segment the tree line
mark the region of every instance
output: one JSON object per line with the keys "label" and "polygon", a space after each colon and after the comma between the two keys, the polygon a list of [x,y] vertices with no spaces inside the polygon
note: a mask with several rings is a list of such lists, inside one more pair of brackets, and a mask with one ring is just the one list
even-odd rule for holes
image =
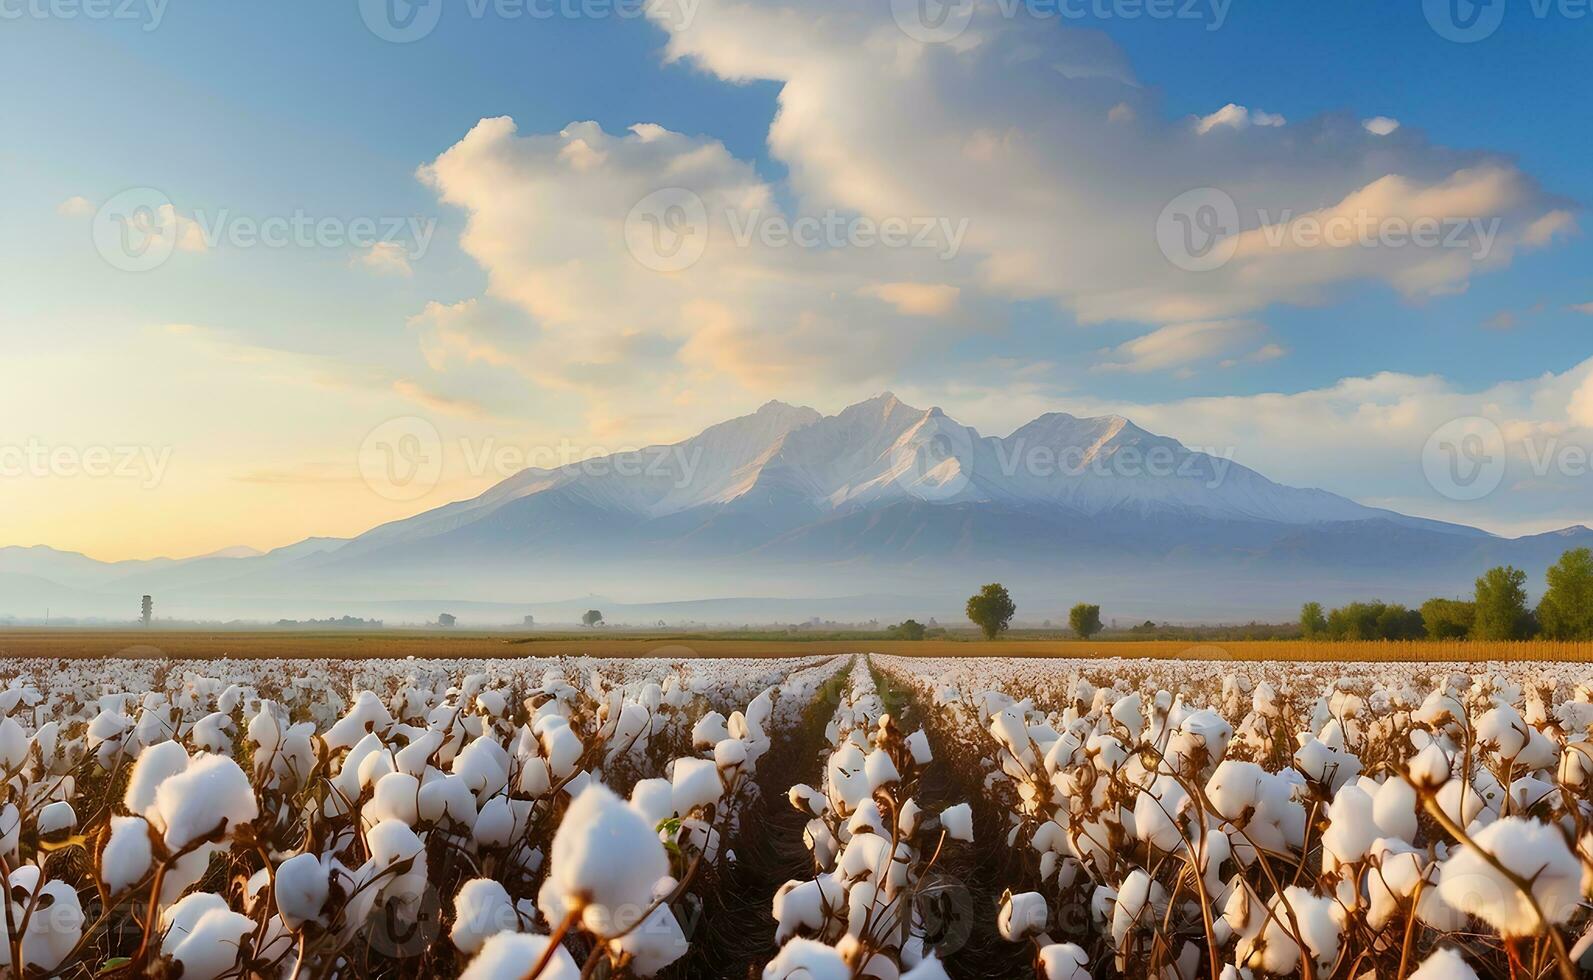
{"label": "tree line", "polygon": [[1523,640],[1538,637],[1555,640],[1593,640],[1593,550],[1582,548],[1565,552],[1546,573],[1547,587],[1536,609],[1528,604],[1526,572],[1509,565],[1490,569],[1476,580],[1471,600],[1434,598],[1414,609],[1378,601],[1356,602],[1325,612],[1320,602],[1307,602],[1302,608],[1299,624],[1306,639],[1348,640],[1471,639],[1489,641]]}

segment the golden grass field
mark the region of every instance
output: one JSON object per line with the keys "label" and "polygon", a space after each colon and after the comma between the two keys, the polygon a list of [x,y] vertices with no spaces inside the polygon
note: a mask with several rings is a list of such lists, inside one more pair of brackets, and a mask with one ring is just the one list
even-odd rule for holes
{"label": "golden grass field", "polygon": [[927,656],[975,657],[988,656],[1080,658],[1108,657],[1233,660],[1358,661],[1422,661],[1547,660],[1593,662],[1593,643],[1541,641],[1494,643],[1458,641],[1363,642],[1320,642],[1297,640],[1259,640],[1192,643],[1174,640],[1091,640],[1005,638],[992,642],[974,638],[932,639],[914,642],[862,636],[840,639],[787,639],[601,631],[588,634],[519,634],[507,632],[387,631],[383,632],[173,631],[38,629],[0,631],[0,658],[290,658],[480,658],[576,655],[612,657],[723,658],[776,657],[866,652]]}

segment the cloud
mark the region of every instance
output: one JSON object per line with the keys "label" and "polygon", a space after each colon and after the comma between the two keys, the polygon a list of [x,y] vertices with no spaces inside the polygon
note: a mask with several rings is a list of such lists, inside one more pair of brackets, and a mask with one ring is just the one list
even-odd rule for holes
{"label": "cloud", "polygon": [[1387,136],[1398,130],[1401,124],[1398,120],[1384,116],[1376,116],[1363,121],[1363,128],[1368,132],[1377,136]]}
{"label": "cloud", "polygon": [[1189,322],[1167,326],[1122,344],[1114,350],[1115,360],[1097,365],[1100,371],[1125,371],[1138,373],[1187,367],[1194,363],[1210,359],[1254,341],[1265,333],[1266,328],[1258,323],[1246,320],[1222,320]]}
{"label": "cloud", "polygon": [[1247,364],[1260,364],[1279,359],[1287,355],[1287,349],[1276,343],[1267,343],[1240,358],[1224,359],[1219,365],[1226,369],[1232,368]]}
{"label": "cloud", "polygon": [[[705,0],[689,31],[661,17],[667,56],[730,82],[773,81],[779,94],[766,145],[782,177],[775,183],[718,141],[643,122],[620,134],[577,121],[556,132],[523,132],[508,118],[485,119],[419,172],[422,180],[467,217],[460,245],[487,274],[477,314],[445,324],[432,311],[416,331],[432,363],[485,363],[579,393],[605,418],[636,414],[639,395],[684,405],[702,386],[799,386],[792,395],[823,402],[834,391],[890,379],[1005,317],[1014,302],[1047,302],[1072,321],[1141,323],[1151,333],[1110,353],[1106,370],[1184,370],[1217,357],[1240,362],[1260,339],[1240,329],[1272,304],[1321,305],[1350,282],[1380,282],[1415,301],[1463,291],[1475,275],[1508,265],[1520,250],[1548,243],[1572,227],[1573,213],[1502,155],[1436,146],[1416,132],[1387,140],[1350,113],[1293,121],[1234,102],[1199,120],[1170,112],[1156,89],[1141,86],[1122,50],[1102,33],[1049,21],[1002,17],[994,0],[981,0],[956,44],[923,44],[903,34],[887,6],[832,0]],[[1178,267],[1157,235],[1170,203],[1199,187],[1214,189],[1234,204],[1233,259],[1201,273]],[[861,248],[848,236],[806,248],[768,230],[827,219],[876,229],[892,222],[958,229],[955,248]],[[1465,233],[1441,246],[1312,240],[1309,224],[1411,222],[1451,220]]]}
{"label": "cloud", "polygon": [[358,265],[378,276],[398,276],[406,278],[412,277],[413,271],[407,253],[407,247],[401,243],[389,241],[381,241],[358,253],[355,260]]}
{"label": "cloud", "polygon": [[405,399],[421,407],[440,413],[479,419],[491,417],[492,413],[479,403],[471,399],[449,396],[432,390],[412,379],[402,378],[391,381],[392,390]]}
{"label": "cloud", "polygon": [[941,284],[934,284],[901,282],[872,284],[861,289],[863,295],[869,295],[888,303],[904,314],[916,316],[943,316],[955,308],[960,291],[958,287]]}
{"label": "cloud", "polygon": [[1219,128],[1240,130],[1253,126],[1277,128],[1286,125],[1286,119],[1281,115],[1268,113],[1260,110],[1252,111],[1243,106],[1230,103],[1212,114],[1197,119],[1195,127],[1197,133],[1203,135]]}
{"label": "cloud", "polygon": [[[1593,362],[1593,357],[1565,372],[1471,389],[1440,377],[1388,373],[1344,379],[1331,386],[1298,392],[1184,399],[1156,404],[1074,399],[1068,410],[1090,414],[1122,414],[1148,429],[1226,454],[1280,482],[1326,489],[1409,513],[1523,534],[1588,522],[1593,473],[1587,462],[1593,450]],[[1449,500],[1426,481],[1422,462],[1433,434],[1455,420],[1481,416],[1500,428],[1507,459],[1507,475],[1497,491],[1477,501]],[[1510,488],[1543,491],[1527,499]]]}
{"label": "cloud", "polygon": [[1572,311],[1588,315],[1593,315],[1593,302],[1589,302],[1571,306]]}
{"label": "cloud", "polygon": [[63,217],[74,218],[92,217],[97,209],[95,205],[85,197],[79,196],[73,196],[61,202],[56,208],[57,214]]}

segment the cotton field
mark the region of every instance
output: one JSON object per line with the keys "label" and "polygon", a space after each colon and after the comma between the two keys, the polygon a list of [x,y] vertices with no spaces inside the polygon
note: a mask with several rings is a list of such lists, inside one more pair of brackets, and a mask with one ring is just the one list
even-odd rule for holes
{"label": "cotton field", "polygon": [[6,880],[4,968],[32,976],[332,976],[849,978],[1084,977],[1577,977],[1593,959],[1593,683],[1582,666],[1534,664],[1419,665],[928,659],[860,655],[779,660],[0,661],[1,870]]}

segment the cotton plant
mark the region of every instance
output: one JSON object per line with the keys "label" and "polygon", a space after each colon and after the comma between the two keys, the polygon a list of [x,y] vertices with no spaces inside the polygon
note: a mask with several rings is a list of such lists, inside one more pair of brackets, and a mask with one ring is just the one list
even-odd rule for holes
{"label": "cotton plant", "polygon": [[804,838],[813,857],[814,876],[789,881],[776,892],[773,907],[780,953],[765,969],[764,978],[823,976],[868,977],[889,980],[899,977],[931,978],[947,976],[922,921],[918,893],[948,842],[972,842],[972,811],[965,803],[949,806],[936,813],[925,811],[913,797],[922,771],[934,758],[925,732],[904,733],[885,707],[863,657],[856,659],[825,733],[828,744],[820,787],[797,784],[788,792],[789,803],[808,818]]}

